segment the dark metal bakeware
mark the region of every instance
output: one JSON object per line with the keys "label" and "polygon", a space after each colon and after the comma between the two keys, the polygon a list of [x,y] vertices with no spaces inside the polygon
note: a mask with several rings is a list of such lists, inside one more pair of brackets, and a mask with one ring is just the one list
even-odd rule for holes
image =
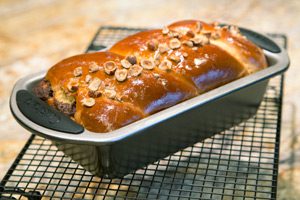
{"label": "dark metal bakeware", "polygon": [[[56,111],[49,110],[47,105],[32,96],[29,99],[17,94],[24,93],[30,95],[33,86],[44,77],[45,72],[43,72],[25,77],[17,82],[12,93],[10,101],[11,110],[18,122],[33,133],[52,140],[56,144],[58,148],[70,156],[87,170],[96,175],[108,177],[120,177],[179,150],[210,137],[215,134],[230,128],[253,116],[256,112],[263,98],[268,82],[269,78],[282,73],[288,68],[289,60],[286,51],[275,43],[269,38],[265,36],[246,29],[241,30],[254,38],[256,43],[261,42],[261,47],[267,46],[263,43],[266,43],[276,48],[270,51],[263,50],[268,60],[269,67],[256,73],[237,80],[181,103],[114,131],[104,134],[91,132],[83,129],[75,133],[69,130],[59,130],[59,126],[65,128],[66,123],[73,123],[72,121],[61,123],[67,118],[59,113],[52,114]],[[46,115],[44,122],[37,123],[35,119],[21,111],[25,104],[33,110],[44,110],[36,117],[41,118]],[[57,125],[58,129],[53,128],[53,125]],[[50,121],[48,116],[52,116]]]}

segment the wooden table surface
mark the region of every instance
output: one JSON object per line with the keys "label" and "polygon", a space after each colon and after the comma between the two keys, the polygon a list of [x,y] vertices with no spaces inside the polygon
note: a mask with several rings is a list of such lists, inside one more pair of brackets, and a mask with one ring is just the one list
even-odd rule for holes
{"label": "wooden table surface", "polygon": [[208,22],[217,21],[235,24],[261,32],[284,33],[289,37],[288,51],[291,59],[291,66],[286,75],[282,127],[279,186],[278,199],[298,199],[300,195],[300,144],[299,140],[300,126],[300,116],[297,111],[300,107],[300,72],[298,64],[300,60],[300,1],[294,0],[260,0],[250,0],[246,1],[238,0],[210,0],[187,0],[169,1],[154,0],[148,1],[134,0],[130,1],[120,0],[105,1],[53,0],[36,1],[32,0],[0,0],[0,114],[0,180],[26,141],[30,134],[17,124],[10,113],[8,102],[13,85],[20,77],[46,69],[60,60],[66,57],[83,52],[97,29],[100,25],[107,25],[139,27],[159,27],[177,20],[186,19],[200,19]]}

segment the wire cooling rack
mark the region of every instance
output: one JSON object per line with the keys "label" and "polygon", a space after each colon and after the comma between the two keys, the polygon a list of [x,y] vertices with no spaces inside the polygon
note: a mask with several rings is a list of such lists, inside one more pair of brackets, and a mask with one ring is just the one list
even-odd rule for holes
{"label": "wire cooling rack", "polygon": [[[92,175],[60,151],[48,140],[32,135],[1,182],[0,189],[0,199],[28,199],[32,200],[49,199],[174,199],[276,199],[276,194],[278,166],[281,116],[283,77],[279,76],[271,80],[262,103],[256,115],[252,118],[241,124],[187,148],[125,176],[121,179],[102,179]],[[96,51],[109,46],[126,36],[134,33],[142,29],[132,29],[117,27],[101,27],[89,47],[87,51]],[[281,45],[286,46],[286,39],[284,35],[270,34]]]}

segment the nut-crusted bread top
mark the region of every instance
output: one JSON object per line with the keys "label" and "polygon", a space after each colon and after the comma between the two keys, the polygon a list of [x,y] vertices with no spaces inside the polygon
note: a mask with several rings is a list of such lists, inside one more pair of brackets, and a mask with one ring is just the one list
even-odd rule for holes
{"label": "nut-crusted bread top", "polygon": [[67,58],[50,68],[45,78],[36,90],[40,98],[46,101],[51,105],[69,115],[77,122],[81,124],[88,130],[102,133],[114,130],[166,108],[239,78],[267,67],[267,63],[262,50],[244,37],[235,26],[221,27],[215,23],[209,24],[194,20],[187,20],[174,23],[161,29],[144,31],[130,36],[118,42],[105,52],[88,53]]}

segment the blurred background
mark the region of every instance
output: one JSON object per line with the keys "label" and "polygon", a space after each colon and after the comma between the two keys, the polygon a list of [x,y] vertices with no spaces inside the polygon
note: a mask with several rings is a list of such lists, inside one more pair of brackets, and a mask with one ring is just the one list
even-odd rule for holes
{"label": "blurred background", "polygon": [[30,134],[16,123],[9,110],[9,97],[14,83],[20,78],[28,74],[47,69],[57,62],[66,57],[83,52],[92,38],[99,26],[105,25],[139,27],[160,27],[177,20],[188,19],[198,19],[208,22],[216,21],[230,23],[249,28],[262,33],[284,33],[288,38],[288,50],[291,60],[291,67],[286,74],[282,126],[280,163],[279,170],[279,186],[278,195],[279,199],[297,199],[300,193],[300,144],[299,140],[300,126],[300,114],[296,111],[300,110],[300,72],[298,64],[300,60],[300,1],[296,0],[250,0],[246,1],[238,0],[209,0],[171,0],[167,1],[155,0],[147,1],[133,0],[129,1],[125,0],[98,1],[88,0],[84,1],[74,0],[45,0],[41,1],[33,0],[0,0],[0,181],[25,143]]}

